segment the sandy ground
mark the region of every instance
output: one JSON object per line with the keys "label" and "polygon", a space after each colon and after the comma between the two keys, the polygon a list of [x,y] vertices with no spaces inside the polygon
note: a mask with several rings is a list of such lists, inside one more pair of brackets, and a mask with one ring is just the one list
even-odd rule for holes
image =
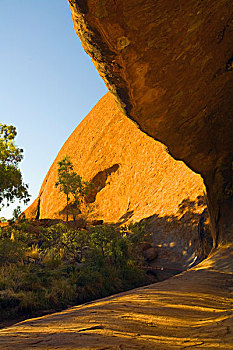
{"label": "sandy ground", "polygon": [[148,286],[69,309],[59,313],[25,321],[0,331],[0,350],[56,349],[63,350],[86,349],[117,349],[121,350],[142,349],[233,349],[233,247],[226,247],[221,249],[197,267],[163,282]]}

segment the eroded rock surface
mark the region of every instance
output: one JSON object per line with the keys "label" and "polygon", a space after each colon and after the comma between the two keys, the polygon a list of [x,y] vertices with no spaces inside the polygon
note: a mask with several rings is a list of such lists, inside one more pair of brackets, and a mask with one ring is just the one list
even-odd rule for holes
{"label": "eroded rock surface", "polygon": [[75,29],[87,53],[91,56],[96,67],[126,115],[136,122],[144,132],[167,145],[171,153],[176,159],[180,159],[197,172],[202,174],[207,188],[215,244],[232,241],[233,211],[233,171],[232,167],[233,155],[233,29],[233,2],[229,0],[183,0],[179,1],[163,0],[105,0],[69,0]]}
{"label": "eroded rock surface", "polygon": [[38,198],[32,206],[27,210],[26,215],[33,217],[37,215],[39,219],[50,218],[65,218],[64,209],[66,205],[66,196],[56,188],[58,163],[65,155],[69,155],[74,165],[74,170],[86,180],[93,182],[94,187],[87,199],[89,203],[95,203],[94,210],[98,219],[102,219],[106,222],[126,222],[130,220],[137,221],[155,214],[163,217],[181,214],[190,209],[199,199],[200,205],[197,205],[197,212],[203,210],[204,185],[200,176],[192,172],[184,163],[175,161],[165,150],[164,146],[143,133],[126,117],[120,112],[112,96],[108,92],[98,103],[70,136],[58,154],[44,181]]}
{"label": "eroded rock surface", "polygon": [[190,258],[200,242],[198,240],[198,227],[201,214],[205,207],[203,182],[200,176],[192,172],[184,163],[175,161],[165,150],[164,146],[139,130],[136,125],[120,112],[111,94],[109,93],[104,96],[76,129],[64,145],[56,158],[47,175],[42,186],[39,196],[26,212],[27,217],[42,219],[47,218],[66,218],[66,196],[58,191],[55,185],[57,178],[57,163],[66,154],[70,156],[76,172],[85,179],[94,183],[94,188],[88,197],[89,206],[93,207],[93,211],[86,212],[87,218],[123,224],[132,221],[136,222],[149,217],[154,238],[154,243],[163,254],[166,250],[165,259],[174,265],[174,260],[181,262]]}

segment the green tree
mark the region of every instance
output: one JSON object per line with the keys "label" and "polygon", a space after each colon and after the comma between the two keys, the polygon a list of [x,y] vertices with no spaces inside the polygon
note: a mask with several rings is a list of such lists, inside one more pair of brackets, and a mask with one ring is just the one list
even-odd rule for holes
{"label": "green tree", "polygon": [[[85,197],[88,193],[92,185],[89,181],[83,181],[81,176],[76,173],[73,169],[73,165],[71,161],[69,156],[65,155],[62,160],[58,162],[58,180],[55,184],[55,186],[60,188],[58,189],[66,195],[66,220],[69,221],[69,209],[71,206],[74,222],[76,217],[77,213],[81,213],[81,206],[84,202]],[[70,207],[70,202],[71,196],[73,197],[73,203]]]}
{"label": "green tree", "polygon": [[0,124],[0,203],[3,207],[3,201],[6,199],[7,205],[15,199],[23,200],[26,205],[29,200],[28,186],[23,183],[21,171],[18,167],[23,158],[23,150],[19,148],[15,145],[15,138],[17,134],[16,129],[13,125],[8,126],[4,124]]}

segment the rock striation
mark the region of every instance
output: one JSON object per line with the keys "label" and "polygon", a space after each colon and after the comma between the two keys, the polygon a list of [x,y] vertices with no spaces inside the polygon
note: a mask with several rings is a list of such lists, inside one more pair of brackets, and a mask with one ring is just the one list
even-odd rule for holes
{"label": "rock striation", "polygon": [[109,89],[114,95],[122,111],[139,125],[144,132],[165,144],[174,158],[184,161],[191,169],[201,174],[206,185],[215,246],[232,241],[233,214],[233,117],[233,2],[229,0],[183,0],[179,1],[163,0],[108,0],[69,0],[75,30],[81,40],[83,47],[90,56]]}
{"label": "rock striation", "polygon": [[132,221],[136,222],[146,218],[150,221],[156,244],[175,249],[181,255],[176,260],[191,254],[197,245],[198,235],[198,225],[201,214],[205,208],[204,199],[204,186],[201,177],[190,170],[183,162],[175,161],[166,151],[164,146],[139,130],[137,126],[124,115],[119,109],[111,94],[107,93],[97,104],[76,129],[62,147],[44,180],[38,197],[25,213],[28,218],[46,219],[65,218],[66,197],[54,186],[57,179],[57,162],[67,154],[73,162],[75,171],[85,179],[94,183],[94,188],[88,199],[89,205],[93,210],[85,213],[88,219],[103,220],[103,221],[123,224]]}

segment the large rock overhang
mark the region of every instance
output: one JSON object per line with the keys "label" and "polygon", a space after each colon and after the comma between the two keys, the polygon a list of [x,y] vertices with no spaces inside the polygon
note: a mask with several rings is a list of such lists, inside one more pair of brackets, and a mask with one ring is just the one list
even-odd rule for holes
{"label": "large rock overhang", "polygon": [[[227,239],[223,238],[223,229],[219,229],[219,224],[226,211],[228,218],[232,215],[233,201],[232,197],[233,119],[233,2],[228,0],[182,0],[178,2],[171,0],[108,0],[69,0],[75,29],[81,40],[83,47],[90,56],[109,89],[114,95],[124,113],[138,124],[141,129],[149,135],[165,144],[172,155],[177,159],[182,160],[192,169],[202,175],[206,184],[216,241],[228,241],[231,232],[227,233]],[[225,225],[232,227],[232,219],[227,224],[224,218]]]}

